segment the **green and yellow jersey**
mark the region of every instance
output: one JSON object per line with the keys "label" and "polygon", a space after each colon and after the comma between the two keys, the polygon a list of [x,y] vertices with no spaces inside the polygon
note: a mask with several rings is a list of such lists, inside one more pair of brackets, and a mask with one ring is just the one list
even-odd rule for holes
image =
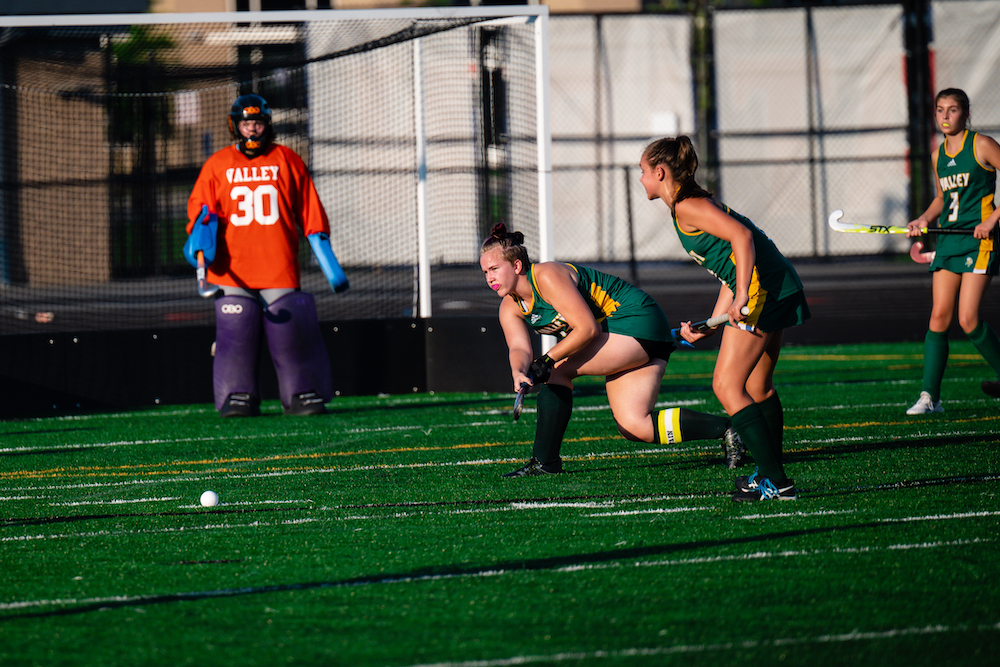
{"label": "green and yellow jersey", "polygon": [[[976,132],[966,130],[960,149],[954,155],[948,154],[946,142],[942,143],[937,153],[936,174],[945,201],[938,224],[943,228],[972,229],[989,217],[995,209],[996,170],[981,162],[975,150]],[[959,272],[990,273],[990,264],[995,262],[995,237],[981,240],[969,235],[950,234],[938,236],[937,240],[935,261],[929,266],[931,271],[942,268]]]}
{"label": "green and yellow jersey", "polygon": [[[661,308],[648,294],[620,278],[586,267],[566,263],[577,274],[577,289],[588,305],[592,314],[604,331],[625,335],[641,340],[671,342],[670,325]],[[529,326],[539,333],[564,337],[570,330],[563,316],[539,294],[534,272],[536,264],[532,264],[528,271],[534,301],[529,308],[523,300],[513,296]]]}
{"label": "green and yellow jersey", "polygon": [[[749,289],[749,307],[753,314],[760,313],[768,300],[778,301],[803,290],[799,277],[789,261],[784,257],[769,238],[747,218],[734,211],[724,204],[719,203],[725,213],[752,232],[756,256]],[[682,246],[693,259],[715,276],[735,294],[736,288],[736,266],[731,243],[702,231],[691,233],[683,231],[675,218],[674,225]]]}

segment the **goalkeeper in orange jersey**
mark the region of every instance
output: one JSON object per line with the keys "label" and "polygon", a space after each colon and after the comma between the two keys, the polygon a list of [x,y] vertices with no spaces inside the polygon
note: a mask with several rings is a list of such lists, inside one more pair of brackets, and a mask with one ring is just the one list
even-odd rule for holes
{"label": "goalkeeper in orange jersey", "polygon": [[334,291],[346,289],[348,283],[331,248],[329,220],[304,162],[294,151],[275,142],[270,109],[264,98],[254,94],[237,97],[229,114],[229,126],[236,142],[210,156],[202,168],[188,202],[189,239],[183,252],[193,265],[201,253],[207,265],[207,280],[220,288],[215,302],[216,336],[213,370],[215,407],[223,417],[259,415],[260,395],[257,371],[262,339],[266,341],[277,375],[282,406],[287,414],[309,415],[322,413],[333,394],[330,361],[320,329],[313,295],[302,291],[298,254],[300,229],[309,241]]}

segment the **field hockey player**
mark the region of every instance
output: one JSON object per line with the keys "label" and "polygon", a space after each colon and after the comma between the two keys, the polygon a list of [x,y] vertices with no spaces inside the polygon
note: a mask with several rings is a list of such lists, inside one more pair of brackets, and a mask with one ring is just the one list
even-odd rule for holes
{"label": "field hockey player", "polygon": [[[948,331],[957,308],[958,323],[996,375],[1000,378],[1000,340],[989,324],[980,319],[980,305],[992,278],[1000,272],[1000,250],[997,246],[1000,211],[995,204],[996,170],[1000,162],[1000,146],[993,138],[969,129],[970,103],[966,93],[958,89],[944,89],[935,97],[935,118],[944,140],[931,157],[936,177],[936,195],[924,213],[909,224],[910,236],[919,236],[935,221],[941,228],[971,230],[972,234],[952,234],[939,236],[929,269],[932,273],[933,303],[924,343],[924,362],[922,386],[918,401],[905,412],[911,415],[943,412],[941,385],[949,353]],[[1000,379],[982,381],[981,390],[988,395],[1000,398]]]}
{"label": "field hockey player", "polygon": [[[683,137],[658,139],[646,147],[640,161],[641,181],[650,200],[661,199],[671,211],[677,235],[687,253],[719,279],[721,286],[713,315],[728,314],[729,325],[725,328],[713,377],[713,390],[758,466],[758,471],[748,477],[737,477],[734,500],[796,499],[797,490],[783,468],[783,410],[772,380],[785,328],[803,323],[810,315],[798,274],[775,246],[750,220],[730,209],[698,185],[695,176],[699,161],[690,138]],[[682,323],[681,335],[692,343],[715,332],[695,332],[688,323]]]}
{"label": "field hockey player", "polygon": [[[520,232],[509,232],[501,222],[482,244],[480,263],[488,285],[500,296],[499,319],[505,336],[514,389],[526,383],[538,388],[537,419],[531,460],[505,477],[562,473],[561,444],[572,413],[574,379],[581,376],[605,376],[608,402],[619,431],[627,440],[663,444],[694,440],[723,438],[728,467],[737,466],[743,449],[727,418],[683,408],[654,409],[669,355],[675,348],[666,316],[649,295],[619,278],[582,266],[558,262],[531,263]],[[558,341],[548,352],[534,359],[530,331],[557,336]]]}
{"label": "field hockey player", "polygon": [[[266,341],[277,375],[281,404],[287,414],[306,415],[322,413],[333,395],[330,361],[319,326],[314,296],[301,290],[301,274],[298,256],[300,230],[308,239],[334,291],[347,288],[347,280],[329,244],[329,220],[303,160],[290,149],[275,142],[270,107],[259,95],[242,95],[235,100],[229,114],[229,127],[236,143],[213,154],[204,164],[188,201],[188,231],[195,238],[208,214],[218,221],[219,242],[207,271],[207,281],[219,288],[221,295],[215,300],[216,336],[213,370],[215,406],[222,417],[247,417],[259,414],[260,396],[257,371],[263,336]],[[198,253],[201,243],[188,243],[185,251]]]}

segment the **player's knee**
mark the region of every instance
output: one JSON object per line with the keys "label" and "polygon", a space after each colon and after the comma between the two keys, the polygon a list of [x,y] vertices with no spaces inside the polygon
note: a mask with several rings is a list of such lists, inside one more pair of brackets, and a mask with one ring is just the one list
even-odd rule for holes
{"label": "player's knee", "polygon": [[969,334],[976,329],[979,324],[979,320],[977,314],[968,315],[960,314],[958,320],[959,325],[965,334]]}
{"label": "player's knee", "polygon": [[[639,424],[632,424],[630,423],[624,424],[616,418],[615,422],[619,433],[626,439],[633,442],[652,442],[652,434],[644,436],[639,433],[641,429],[636,427],[642,426]],[[648,418],[646,421],[649,422]]]}

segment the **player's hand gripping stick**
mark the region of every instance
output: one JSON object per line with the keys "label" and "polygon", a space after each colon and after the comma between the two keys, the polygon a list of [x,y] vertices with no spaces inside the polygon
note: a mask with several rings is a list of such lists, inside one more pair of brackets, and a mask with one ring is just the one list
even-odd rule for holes
{"label": "player's hand gripping stick", "polygon": [[523,402],[527,394],[528,394],[532,386],[527,382],[522,382],[516,395],[514,402],[512,411],[513,421],[517,421],[521,414],[523,407]]}
{"label": "player's hand gripping stick", "polygon": [[[707,319],[691,323],[690,328],[694,331],[703,333],[715,328],[728,322],[729,318],[728,313],[724,313]],[[678,327],[671,330],[671,334],[675,341],[681,345],[686,347],[693,348],[694,346],[682,337],[680,331],[682,330]],[[745,316],[749,315],[750,311],[749,307],[743,307],[740,312]]]}

